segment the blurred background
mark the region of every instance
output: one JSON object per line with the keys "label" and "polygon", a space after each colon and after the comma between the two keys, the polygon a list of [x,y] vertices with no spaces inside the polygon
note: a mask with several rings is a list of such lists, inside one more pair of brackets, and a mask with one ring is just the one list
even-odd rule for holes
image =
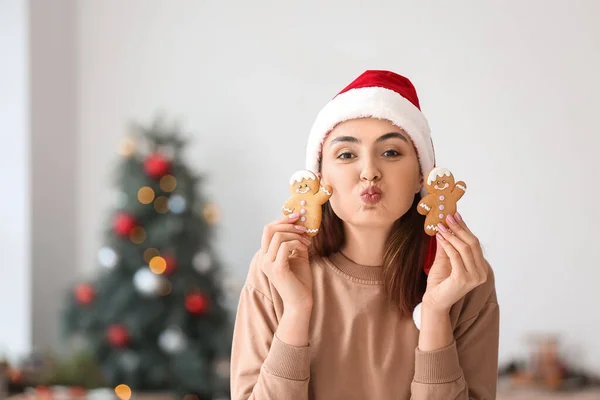
{"label": "blurred background", "polygon": [[[438,161],[470,186],[460,206],[465,219],[480,239],[495,273],[501,316],[499,372],[509,383],[501,386],[503,398],[534,398],[540,389],[547,398],[600,398],[589,386],[600,373],[600,265],[597,254],[599,210],[593,203],[600,193],[594,170],[600,145],[596,111],[600,89],[600,2],[593,0],[561,1],[534,0],[498,2],[469,0],[429,3],[409,1],[241,2],[130,0],[1,0],[0,5],[0,165],[3,193],[0,202],[0,353],[4,358],[3,391],[23,391],[38,387],[100,387],[121,398],[146,389],[140,364],[168,362],[162,354],[180,354],[195,348],[199,357],[179,362],[185,371],[194,371],[206,385],[186,383],[180,374],[167,385],[181,398],[227,398],[227,350],[217,338],[226,338],[250,259],[258,247],[263,224],[279,216],[290,174],[304,167],[304,148],[313,119],[328,100],[365,69],[389,69],[409,77],[417,87],[422,108],[430,123]],[[104,342],[109,383],[85,383],[87,376],[74,377],[74,365],[93,364],[82,354],[75,358],[67,349],[99,349]],[[127,347],[146,326],[152,326],[152,350],[136,349],[124,361],[110,353]],[[133,321],[110,325],[106,313],[117,305],[147,307],[130,314]],[[65,345],[62,332],[102,332]],[[39,378],[59,358],[65,366],[63,375]],[[107,289],[113,281],[132,286],[121,299]],[[190,278],[178,284],[172,272],[176,269]],[[120,263],[129,265],[129,275],[115,274]],[[157,298],[172,298],[156,312]],[[160,320],[178,309],[179,320]],[[202,332],[216,339],[208,345],[201,340]]]}

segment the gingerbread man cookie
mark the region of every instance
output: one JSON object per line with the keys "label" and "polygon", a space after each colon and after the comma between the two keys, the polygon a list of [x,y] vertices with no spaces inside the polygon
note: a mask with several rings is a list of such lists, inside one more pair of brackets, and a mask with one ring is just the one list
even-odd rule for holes
{"label": "gingerbread man cookie", "polygon": [[424,225],[425,231],[429,236],[433,236],[438,232],[437,223],[444,223],[447,215],[452,215],[456,213],[458,200],[464,195],[466,188],[466,184],[462,181],[456,182],[452,173],[447,168],[436,167],[428,173],[427,184],[427,189],[428,193],[419,203],[417,207],[419,214],[427,216]]}
{"label": "gingerbread man cookie", "polygon": [[313,172],[306,170],[300,170],[293,174],[289,182],[289,187],[291,196],[285,203],[282,209],[284,214],[287,215],[296,212],[300,212],[300,218],[298,224],[306,226],[308,236],[314,236],[318,233],[322,218],[322,210],[321,206],[328,201],[332,194],[332,190],[331,186],[327,185],[325,187],[321,186],[319,178]]}

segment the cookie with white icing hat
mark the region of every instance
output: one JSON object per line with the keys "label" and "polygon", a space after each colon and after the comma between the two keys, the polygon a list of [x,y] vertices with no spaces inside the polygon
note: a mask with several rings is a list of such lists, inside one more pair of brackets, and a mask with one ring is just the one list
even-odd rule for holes
{"label": "cookie with white icing hat", "polygon": [[318,233],[322,219],[322,210],[321,206],[328,201],[333,192],[330,185],[322,186],[318,177],[312,171],[306,170],[299,170],[292,175],[289,181],[289,188],[291,195],[286,201],[282,208],[283,214],[288,215],[297,212],[300,214],[297,224],[307,227],[307,235],[314,236]]}
{"label": "cookie with white icing hat", "polygon": [[426,215],[424,226],[425,232],[430,236],[434,236],[438,231],[437,225],[440,223],[445,224],[445,218],[449,215],[454,215],[457,210],[457,203],[462,197],[466,190],[466,184],[462,181],[455,182],[455,178],[448,168],[436,167],[430,171],[427,177],[426,187],[428,194],[422,198],[417,207],[419,214]]}

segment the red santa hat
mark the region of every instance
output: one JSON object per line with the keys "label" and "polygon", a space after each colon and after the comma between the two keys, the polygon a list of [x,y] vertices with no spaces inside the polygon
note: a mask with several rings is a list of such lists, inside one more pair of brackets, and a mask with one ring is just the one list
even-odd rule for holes
{"label": "red santa hat", "polygon": [[[421,111],[419,101],[415,87],[409,79],[394,72],[378,70],[367,70],[359,76],[327,103],[317,116],[310,131],[306,154],[306,169],[320,174],[320,162],[323,142],[329,133],[337,124],[350,119],[369,117],[387,120],[404,131],[411,139],[415,147],[420,166],[423,182],[427,180],[426,176],[435,166],[435,156],[429,124]],[[424,264],[424,269],[427,274],[435,258],[436,248],[436,238],[431,236]],[[427,193],[425,183],[420,193],[424,197]]]}

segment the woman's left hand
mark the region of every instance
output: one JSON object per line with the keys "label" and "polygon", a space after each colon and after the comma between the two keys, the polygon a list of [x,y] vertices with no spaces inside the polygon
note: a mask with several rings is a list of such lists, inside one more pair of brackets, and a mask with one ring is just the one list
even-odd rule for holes
{"label": "woman's left hand", "polygon": [[488,265],[484,258],[478,238],[469,230],[459,213],[447,216],[447,227],[441,224],[438,225],[437,244],[437,253],[428,276],[426,291],[423,298],[423,307],[444,313],[449,312],[451,307],[474,288],[486,282],[488,274]]}

